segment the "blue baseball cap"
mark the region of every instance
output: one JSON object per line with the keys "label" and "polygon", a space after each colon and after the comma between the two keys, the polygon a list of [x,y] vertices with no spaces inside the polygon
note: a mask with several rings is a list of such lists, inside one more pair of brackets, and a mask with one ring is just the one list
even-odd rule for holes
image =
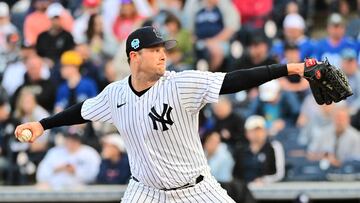
{"label": "blue baseball cap", "polygon": [[358,58],[357,57],[357,55],[355,50],[350,48],[348,48],[344,49],[341,53],[341,57],[344,59],[348,59],[349,60]]}
{"label": "blue baseball cap", "polygon": [[166,50],[167,49],[168,50],[173,48],[177,45],[177,41],[172,39],[170,40],[164,40],[164,39],[160,32],[154,27],[150,26],[146,26],[138,29],[132,32],[128,37],[126,41],[126,53],[129,58],[129,53],[132,51],[138,51],[144,48],[146,48],[153,47],[158,45],[163,44]]}

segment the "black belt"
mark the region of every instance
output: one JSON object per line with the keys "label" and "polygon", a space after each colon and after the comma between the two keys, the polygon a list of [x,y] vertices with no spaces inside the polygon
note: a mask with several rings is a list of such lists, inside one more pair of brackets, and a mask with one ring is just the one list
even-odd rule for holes
{"label": "black belt", "polygon": [[[172,188],[166,189],[168,188],[160,189],[166,191],[175,190],[182,189],[190,187],[192,187],[197,184],[201,182],[204,178],[204,176],[200,175],[196,178],[195,183],[194,185],[190,185],[190,183],[188,183],[182,186],[174,188]],[[139,182],[139,180],[133,176],[132,177],[132,178],[134,181]]]}

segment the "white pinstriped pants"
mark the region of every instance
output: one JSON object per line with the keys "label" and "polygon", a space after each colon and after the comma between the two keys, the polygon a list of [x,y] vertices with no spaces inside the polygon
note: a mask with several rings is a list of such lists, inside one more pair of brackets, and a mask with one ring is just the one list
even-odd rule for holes
{"label": "white pinstriped pants", "polygon": [[207,203],[235,203],[235,201],[230,198],[227,193],[220,185],[213,176],[209,175],[205,175],[203,181],[191,187],[175,190],[166,191],[147,186],[139,182],[135,182],[132,178],[129,183],[121,203],[133,203],[137,202],[142,203]]}

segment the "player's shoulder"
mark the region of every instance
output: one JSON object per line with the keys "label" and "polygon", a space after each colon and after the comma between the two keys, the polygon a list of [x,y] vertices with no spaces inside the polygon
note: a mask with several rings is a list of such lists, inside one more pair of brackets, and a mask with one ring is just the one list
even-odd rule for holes
{"label": "player's shoulder", "polygon": [[117,81],[111,83],[107,85],[104,89],[105,90],[110,90],[115,88],[116,89],[121,89],[125,87],[128,83],[128,77],[125,77],[124,79]]}
{"label": "player's shoulder", "polygon": [[206,71],[190,70],[186,70],[184,71],[179,72],[171,71],[166,71],[162,78],[160,79],[165,80],[170,80],[187,79],[192,79],[190,78],[196,79],[198,76],[199,78],[207,75],[211,73],[211,72]]}

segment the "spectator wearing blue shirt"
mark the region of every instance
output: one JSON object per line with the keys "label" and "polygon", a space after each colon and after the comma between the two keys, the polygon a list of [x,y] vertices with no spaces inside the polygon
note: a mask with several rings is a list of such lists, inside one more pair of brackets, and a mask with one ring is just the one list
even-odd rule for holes
{"label": "spectator wearing blue shirt", "polygon": [[61,73],[62,77],[66,80],[64,83],[59,86],[57,93],[55,105],[55,112],[59,112],[66,108],[75,104],[83,101],[86,99],[96,96],[97,92],[98,92],[96,84],[92,79],[82,77],[79,69],[83,61],[79,53],[72,51],[66,51],[61,57]]}
{"label": "spectator wearing blue shirt", "polygon": [[354,113],[360,110],[360,72],[358,64],[356,52],[352,49],[344,49],[341,54],[342,58],[342,63],[341,67],[342,69],[345,73],[348,78],[349,82],[350,85],[353,91],[353,95],[346,100],[346,101],[349,106],[351,114],[352,113]]}
{"label": "spectator wearing blue shirt", "polygon": [[222,183],[227,183],[232,181],[232,172],[234,165],[234,161],[230,152],[227,145],[226,144],[221,142],[221,137],[219,133],[215,131],[213,131],[204,136],[204,141],[204,145],[203,143],[205,153],[211,170],[211,174],[214,176],[216,180]]}
{"label": "spectator wearing blue shirt", "polygon": [[283,91],[278,80],[273,80],[264,84],[259,87],[259,96],[250,104],[249,109],[249,114],[252,115],[256,114],[265,117],[266,121],[266,127],[269,131],[269,135],[276,135],[282,130],[286,127],[294,127],[300,110],[300,104],[299,100],[293,92]]}
{"label": "spectator wearing blue shirt", "polygon": [[101,161],[99,173],[97,177],[97,183],[102,184],[126,184],[130,178],[131,172],[130,174],[130,169],[128,157],[125,151],[125,146],[123,141],[119,134],[111,134],[104,137],[103,142],[103,147],[101,155],[103,160]]}
{"label": "spectator wearing blue shirt", "polygon": [[345,22],[342,16],[337,13],[333,13],[329,18],[327,23],[327,27],[328,37],[322,39],[317,43],[316,50],[316,56],[318,60],[323,60],[328,57],[329,62],[335,66],[340,68],[341,62],[341,52],[345,49],[352,49],[357,50],[357,46],[355,42],[350,38],[345,36]]}
{"label": "spectator wearing blue shirt", "polygon": [[284,62],[285,58],[285,43],[295,44],[299,48],[300,54],[300,60],[302,61],[307,57],[311,57],[315,55],[314,50],[314,46],[315,42],[309,38],[304,34],[306,27],[303,17],[296,13],[292,13],[287,15],[284,20],[283,24],[284,32],[284,37],[285,37],[284,41],[279,40],[274,42],[271,52],[279,61]]}

